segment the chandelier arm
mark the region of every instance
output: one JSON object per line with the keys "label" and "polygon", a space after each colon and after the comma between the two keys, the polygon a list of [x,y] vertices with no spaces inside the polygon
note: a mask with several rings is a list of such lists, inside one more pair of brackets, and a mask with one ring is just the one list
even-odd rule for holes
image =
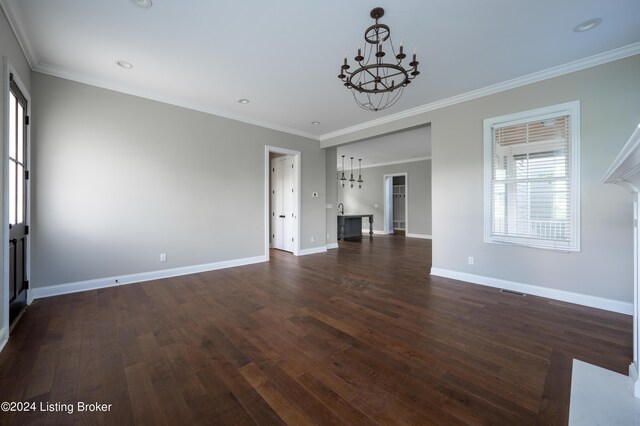
{"label": "chandelier arm", "polygon": [[[379,76],[374,74],[369,70],[371,69],[365,68],[363,68],[370,76],[374,78],[378,77]],[[358,70],[354,70],[354,74],[355,72],[356,71]]]}
{"label": "chandelier arm", "polygon": [[399,71],[394,74],[387,75],[386,78],[389,78],[394,77],[398,75],[404,75],[407,79],[408,77],[406,73],[406,69],[405,71]]}

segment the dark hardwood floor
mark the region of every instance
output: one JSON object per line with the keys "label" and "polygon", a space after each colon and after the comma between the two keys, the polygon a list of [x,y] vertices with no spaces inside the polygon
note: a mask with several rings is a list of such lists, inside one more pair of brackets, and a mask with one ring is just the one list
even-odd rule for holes
{"label": "dark hardwood floor", "polygon": [[[517,296],[494,289],[430,276],[431,241],[410,238],[374,236],[373,241],[341,242],[339,250],[302,257],[272,250],[271,262],[39,300],[28,308],[0,356],[0,401],[36,402],[36,413],[0,412],[0,424],[106,424],[110,425],[211,424],[495,424],[499,425],[558,424],[567,423],[572,358],[578,359],[626,374],[632,353],[631,317],[530,296]],[[108,412],[77,412],[77,402],[111,404]],[[40,411],[40,404],[70,404],[75,413]]]}

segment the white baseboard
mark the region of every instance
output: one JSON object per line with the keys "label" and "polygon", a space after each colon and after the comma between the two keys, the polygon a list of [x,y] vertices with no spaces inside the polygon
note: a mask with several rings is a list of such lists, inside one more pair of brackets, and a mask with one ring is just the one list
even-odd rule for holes
{"label": "white baseboard", "polygon": [[431,240],[432,239],[432,235],[420,234],[410,233],[406,233],[405,236],[407,237],[414,238],[427,239]]}
{"label": "white baseboard", "polygon": [[326,245],[327,250],[333,249],[337,249],[339,246],[337,242],[335,243],[330,243]]}
{"label": "white baseboard", "polygon": [[268,261],[265,255],[253,257],[203,264],[142,273],[110,277],[91,280],[68,283],[32,289],[33,299],[36,299],[103,288],[173,277],[203,272],[246,265]]}
{"label": "white baseboard", "polygon": [[3,350],[8,341],[9,335],[8,331],[8,327],[5,327],[0,330],[0,352]]}
{"label": "white baseboard", "polygon": [[633,303],[625,302],[560,290],[494,278],[461,272],[438,268],[431,268],[431,275],[454,279],[480,285],[510,290],[542,297],[610,311],[629,315],[633,315]]}
{"label": "white baseboard", "polygon": [[322,253],[326,252],[328,247],[326,246],[319,246],[321,247],[317,247],[305,249],[300,249],[297,255],[300,256]]}

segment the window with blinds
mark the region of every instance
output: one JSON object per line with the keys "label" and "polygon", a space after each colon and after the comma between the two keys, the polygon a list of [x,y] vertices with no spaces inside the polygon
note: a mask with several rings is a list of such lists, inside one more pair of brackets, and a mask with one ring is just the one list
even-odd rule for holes
{"label": "window with blinds", "polygon": [[535,247],[569,251],[579,251],[579,116],[579,102],[564,104],[485,120],[485,242],[509,243]]}

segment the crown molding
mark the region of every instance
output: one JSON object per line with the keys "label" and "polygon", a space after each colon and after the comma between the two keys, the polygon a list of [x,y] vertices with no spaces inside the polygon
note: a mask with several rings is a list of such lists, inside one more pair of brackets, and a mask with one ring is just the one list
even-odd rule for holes
{"label": "crown molding", "polygon": [[386,162],[364,165],[361,167],[362,169],[378,167],[393,165],[415,162],[431,160],[433,158],[430,156],[423,156],[421,157],[417,157],[406,159]]}
{"label": "crown molding", "polygon": [[182,99],[162,95],[112,83],[103,80],[92,78],[70,70],[40,62],[36,56],[32,47],[20,22],[7,0],[0,0],[0,6],[4,12],[15,36],[31,69],[34,71],[69,80],[148,99],[234,120],[241,122],[319,141],[318,135],[296,129],[238,114],[213,108],[207,105],[195,104]]}
{"label": "crown molding", "polygon": [[[428,112],[516,88],[603,64],[626,58],[640,53],[640,42],[615,49],[544,70],[472,91],[410,109],[353,126],[321,135],[319,139],[322,142],[359,131],[411,117]],[[324,148],[329,146],[325,144],[320,145]]]}
{"label": "crown molding", "polygon": [[202,112],[290,134],[307,138],[321,142],[321,147],[325,148],[331,146],[322,142],[363,130],[411,117],[442,108],[545,80],[635,55],[640,53],[640,42],[625,46],[544,70],[472,91],[403,111],[363,123],[320,135],[230,112],[213,108],[207,105],[199,104],[194,104],[180,98],[164,96],[157,93],[149,92],[111,83],[107,81],[96,79],[69,70],[39,62],[22,26],[16,16],[7,0],[0,0],[0,6],[5,14],[31,69],[38,72],[98,87]]}
{"label": "crown molding", "polygon": [[104,80],[92,78],[76,72],[47,64],[40,64],[33,68],[34,71],[61,78],[97,87],[168,104],[222,117],[249,124],[299,136],[318,141],[319,137],[317,135],[292,128],[242,115],[232,113],[227,111],[216,109],[207,105],[192,103],[176,97],[166,96],[153,92],[145,91],[122,85],[115,84]]}
{"label": "crown molding", "polygon": [[0,0],[0,6],[4,12],[21,49],[31,69],[33,69],[35,64],[39,63],[38,62],[30,43],[27,38],[22,35],[26,33],[23,28],[7,0]]}

